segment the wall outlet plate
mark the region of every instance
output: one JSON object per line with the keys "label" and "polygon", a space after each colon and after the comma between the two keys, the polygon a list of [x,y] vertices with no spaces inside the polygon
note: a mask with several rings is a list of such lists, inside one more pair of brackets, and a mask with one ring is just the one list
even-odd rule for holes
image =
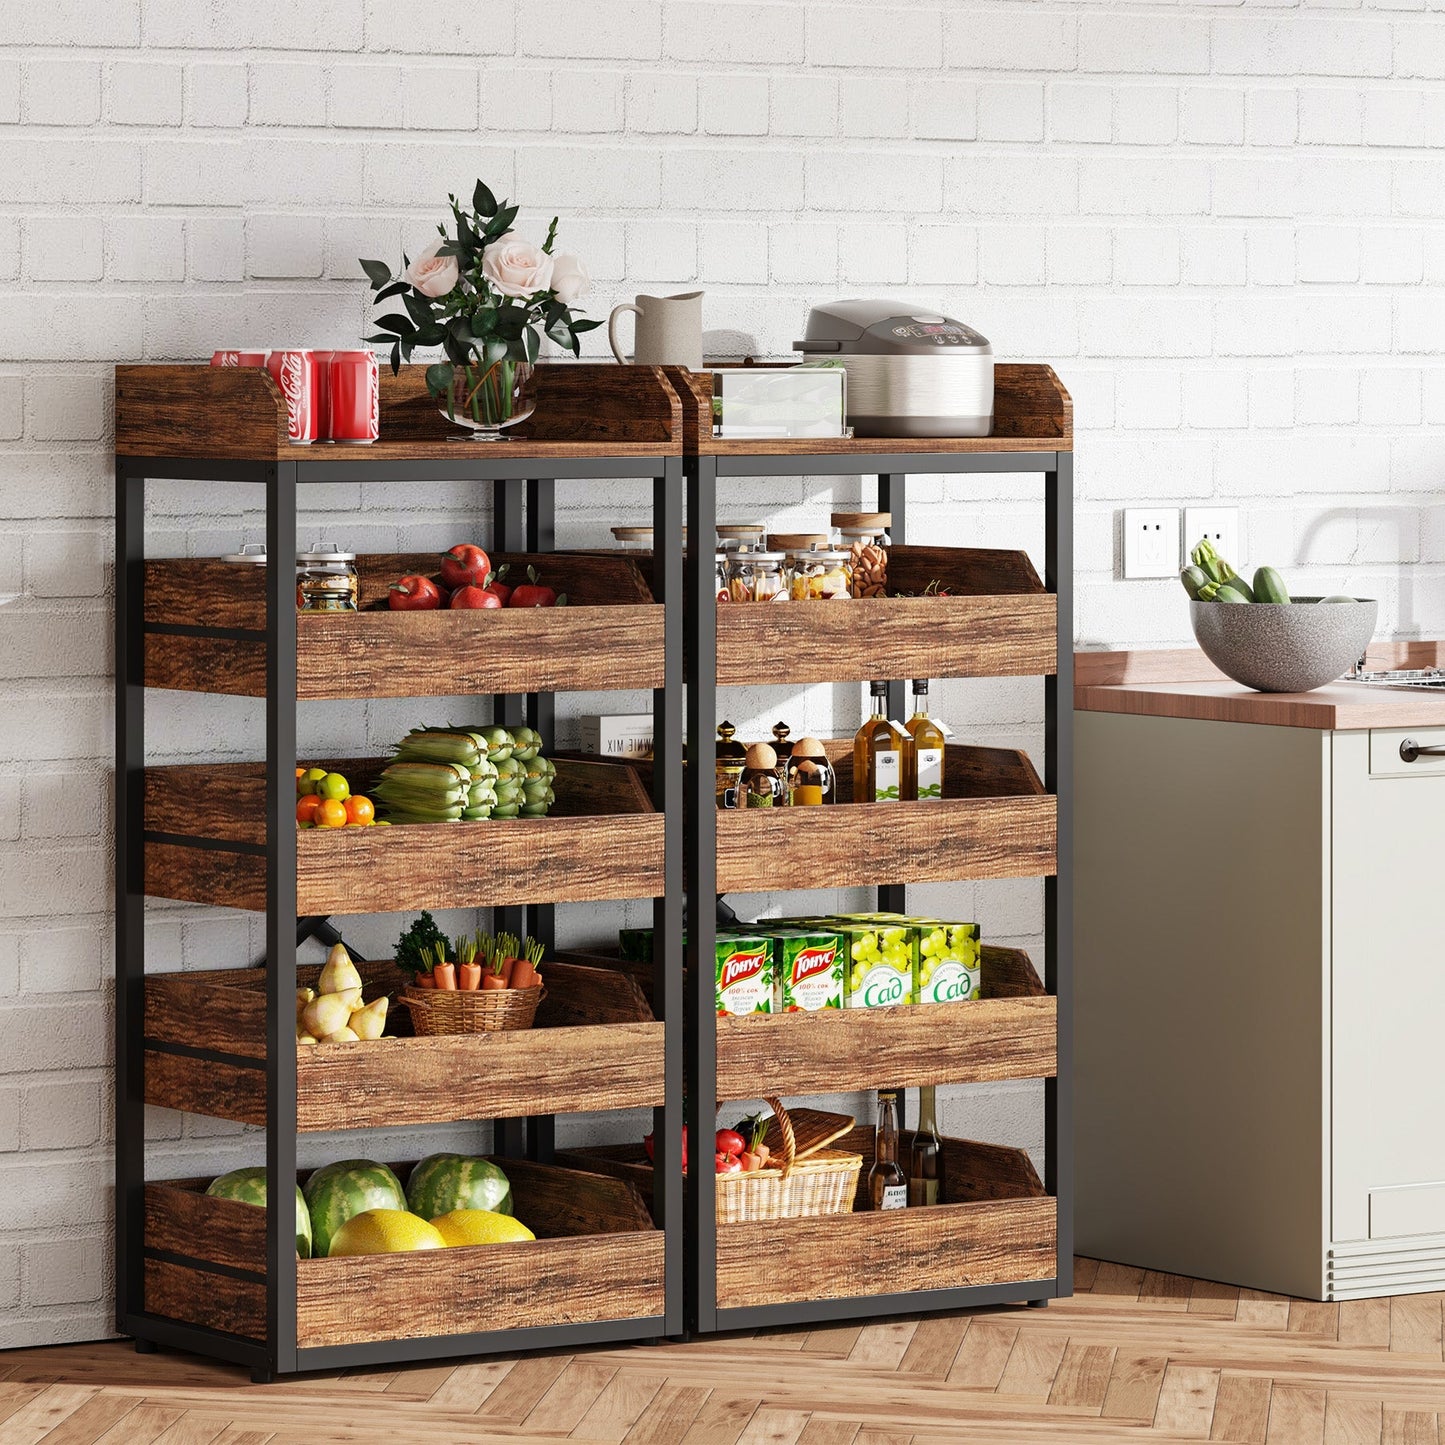
{"label": "wall outlet plate", "polygon": [[1123,561],[1122,574],[1125,579],[1142,579],[1174,577],[1180,569],[1180,512],[1173,508],[1125,509],[1123,513]]}
{"label": "wall outlet plate", "polygon": [[1189,554],[1202,538],[1207,538],[1221,557],[1228,561],[1238,571],[1243,571],[1244,563],[1240,543],[1240,513],[1237,507],[1187,507],[1183,513],[1184,521],[1180,567],[1189,563]]}

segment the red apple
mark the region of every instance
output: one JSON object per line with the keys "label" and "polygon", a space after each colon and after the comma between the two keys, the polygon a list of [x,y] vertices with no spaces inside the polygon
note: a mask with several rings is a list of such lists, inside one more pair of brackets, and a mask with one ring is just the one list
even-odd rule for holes
{"label": "red apple", "polygon": [[410,575],[402,578],[389,589],[388,606],[393,610],[434,610],[443,606],[443,595],[435,583],[428,576]]}
{"label": "red apple", "polygon": [[449,605],[453,609],[486,609],[501,608],[502,601],[491,590],[475,585],[465,585],[453,592]]}
{"label": "red apple", "polygon": [[490,560],[486,552],[479,547],[471,544],[458,544],[442,555],[440,573],[443,582],[449,587],[454,589],[473,584],[484,585],[491,570]]}

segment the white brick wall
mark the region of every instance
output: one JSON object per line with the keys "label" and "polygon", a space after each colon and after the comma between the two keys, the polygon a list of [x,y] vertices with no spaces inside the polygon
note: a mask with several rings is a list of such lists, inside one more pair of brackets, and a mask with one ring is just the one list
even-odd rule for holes
{"label": "white brick wall", "polygon": [[[1302,587],[1378,594],[1387,630],[1436,636],[1445,626],[1445,367],[1438,358],[1445,312],[1434,291],[1445,272],[1445,27],[1437,0],[1247,0],[1230,8],[1196,0],[801,1],[797,0],[489,0],[428,10],[400,0],[50,0],[6,7],[0,55],[0,656],[0,1197],[0,1346],[97,1336],[109,1330],[109,711],[110,367],[116,360],[198,358],[223,341],[350,343],[366,323],[356,258],[415,248],[479,171],[535,225],[554,207],[597,278],[596,313],[649,285],[701,285],[708,325],[762,352],[785,353],[814,298],[899,291],[978,324],[1003,358],[1053,360],[1078,401],[1078,629],[1085,644],[1184,643],[1188,623],[1175,586],[1113,580],[1114,509],[1137,500],[1241,505],[1248,561],[1281,564]],[[374,549],[441,548],[486,519],[468,486],[366,492],[344,483],[309,496],[303,528]],[[918,478],[927,524],[988,545],[1042,546],[1035,479]],[[246,702],[160,698],[150,713],[155,758],[254,757],[261,712]],[[166,487],[153,496],[152,550],[208,556],[257,535],[235,489]],[[263,944],[257,919],[157,905],[148,925],[154,967],[201,969],[253,959]],[[1038,748],[1038,684],[1004,681],[942,687],[936,705],[972,738]],[[463,702],[303,708],[305,749],[383,749],[415,721],[462,716]],[[201,1172],[256,1158],[256,1141],[229,1126],[156,1114],[152,1168]],[[857,688],[746,691],[726,704],[745,733],[786,717],[815,731],[854,725]],[[872,491],[844,478],[742,482],[730,506],[795,528]],[[994,938],[1038,941],[1036,884],[919,890],[919,906],[976,914]],[[1008,1089],[950,1097],[950,1126],[1037,1146],[1042,1130],[1037,1090]],[[558,524],[563,544],[595,543],[645,508],[642,486],[610,483],[575,491]],[[363,948],[384,950],[397,919],[349,921]],[[403,1157],[414,1140],[350,1140],[345,1147]],[[575,712],[645,701],[587,696]],[[308,1138],[312,1162],[343,1146]]]}

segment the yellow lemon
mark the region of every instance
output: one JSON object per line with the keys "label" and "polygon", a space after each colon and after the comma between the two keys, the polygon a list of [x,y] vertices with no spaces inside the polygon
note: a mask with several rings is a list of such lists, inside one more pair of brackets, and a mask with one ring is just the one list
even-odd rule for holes
{"label": "yellow lemon", "polygon": [[437,1217],[431,1224],[447,1246],[478,1245],[535,1240],[535,1234],[514,1218],[487,1210],[459,1209]]}
{"label": "yellow lemon", "polygon": [[360,1212],[348,1220],[332,1239],[328,1253],[330,1257],[379,1254],[439,1248],[450,1242],[437,1229],[417,1215],[401,1210],[386,1208],[377,1208]]}

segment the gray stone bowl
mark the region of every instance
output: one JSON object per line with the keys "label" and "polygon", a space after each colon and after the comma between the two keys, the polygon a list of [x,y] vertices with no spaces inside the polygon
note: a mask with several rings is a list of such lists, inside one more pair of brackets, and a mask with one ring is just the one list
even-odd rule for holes
{"label": "gray stone bowl", "polygon": [[1202,651],[1222,672],[1247,687],[1264,692],[1307,692],[1338,679],[1358,661],[1373,637],[1377,616],[1377,601],[1366,599],[1347,602],[1323,602],[1316,598],[1301,597],[1288,604],[1233,604],[1190,600],[1193,631]]}

